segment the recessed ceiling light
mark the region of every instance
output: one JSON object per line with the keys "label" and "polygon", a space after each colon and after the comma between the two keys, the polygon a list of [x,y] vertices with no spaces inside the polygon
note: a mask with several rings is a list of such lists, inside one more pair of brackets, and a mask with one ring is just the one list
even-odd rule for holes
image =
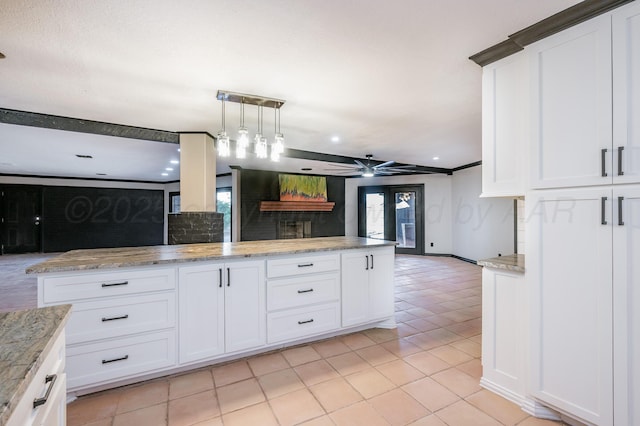
{"label": "recessed ceiling light", "polygon": [[331,136],[331,141],[335,143],[339,142],[340,140],[341,139],[337,136],[333,136],[332,138]]}
{"label": "recessed ceiling light", "polygon": [[433,159],[433,160],[437,160],[435,161],[439,160],[439,157],[438,156],[434,156]]}
{"label": "recessed ceiling light", "polygon": [[105,176],[108,174],[104,173],[96,173],[97,176]]}
{"label": "recessed ceiling light", "polygon": [[164,169],[167,171],[172,171],[175,169],[168,167]]}
{"label": "recessed ceiling light", "polygon": [[179,164],[179,160],[171,160],[170,163],[173,164]]}
{"label": "recessed ceiling light", "polygon": [[302,168],[301,167],[301,171],[312,171],[312,168],[306,167]]}
{"label": "recessed ceiling light", "polygon": [[168,173],[164,172],[160,174],[163,176],[168,176]]}
{"label": "recessed ceiling light", "polygon": [[76,157],[85,159],[89,159],[94,158],[90,155],[78,154],[76,154]]}

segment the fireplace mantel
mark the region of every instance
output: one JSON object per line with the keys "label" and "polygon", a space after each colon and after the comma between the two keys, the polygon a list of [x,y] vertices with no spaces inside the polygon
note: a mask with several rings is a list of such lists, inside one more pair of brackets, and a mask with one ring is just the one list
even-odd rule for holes
{"label": "fireplace mantel", "polygon": [[316,202],[294,201],[260,201],[260,212],[271,211],[321,211],[328,212],[332,211],[335,205],[335,202]]}

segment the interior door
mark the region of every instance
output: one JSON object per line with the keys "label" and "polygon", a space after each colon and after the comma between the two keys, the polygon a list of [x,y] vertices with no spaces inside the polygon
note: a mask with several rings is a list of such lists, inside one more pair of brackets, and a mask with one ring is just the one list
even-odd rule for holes
{"label": "interior door", "polygon": [[1,253],[28,253],[41,251],[41,233],[40,229],[41,215],[42,192],[41,187],[16,185],[14,186],[4,186],[0,187],[1,206],[0,210],[1,236]]}
{"label": "interior door", "polygon": [[359,236],[363,237],[388,240],[397,242],[396,253],[409,254],[424,254],[424,230],[423,215],[424,211],[423,190],[423,185],[395,186],[377,186],[359,187]]}

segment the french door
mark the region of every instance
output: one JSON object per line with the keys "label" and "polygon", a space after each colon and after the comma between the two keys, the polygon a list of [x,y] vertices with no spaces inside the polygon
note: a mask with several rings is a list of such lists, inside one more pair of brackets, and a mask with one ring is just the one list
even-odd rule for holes
{"label": "french door", "polygon": [[424,210],[423,191],[423,185],[409,185],[393,186],[370,186],[358,188],[359,201],[358,205],[359,217],[358,225],[359,229],[358,235],[362,237],[397,241],[396,252],[406,254],[424,254],[424,225],[423,214]]}
{"label": "french door", "polygon": [[9,253],[28,253],[41,251],[41,232],[40,228],[42,191],[41,187],[22,185],[9,185],[0,187],[0,254]]}

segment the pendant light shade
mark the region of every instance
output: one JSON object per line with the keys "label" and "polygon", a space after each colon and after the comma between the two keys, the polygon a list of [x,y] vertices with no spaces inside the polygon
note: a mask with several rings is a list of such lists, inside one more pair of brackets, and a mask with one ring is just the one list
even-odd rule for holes
{"label": "pendant light shade", "polygon": [[219,131],[217,135],[217,148],[219,156],[226,157],[230,156],[230,141],[225,129],[225,101],[223,97],[222,102],[222,130]]}

